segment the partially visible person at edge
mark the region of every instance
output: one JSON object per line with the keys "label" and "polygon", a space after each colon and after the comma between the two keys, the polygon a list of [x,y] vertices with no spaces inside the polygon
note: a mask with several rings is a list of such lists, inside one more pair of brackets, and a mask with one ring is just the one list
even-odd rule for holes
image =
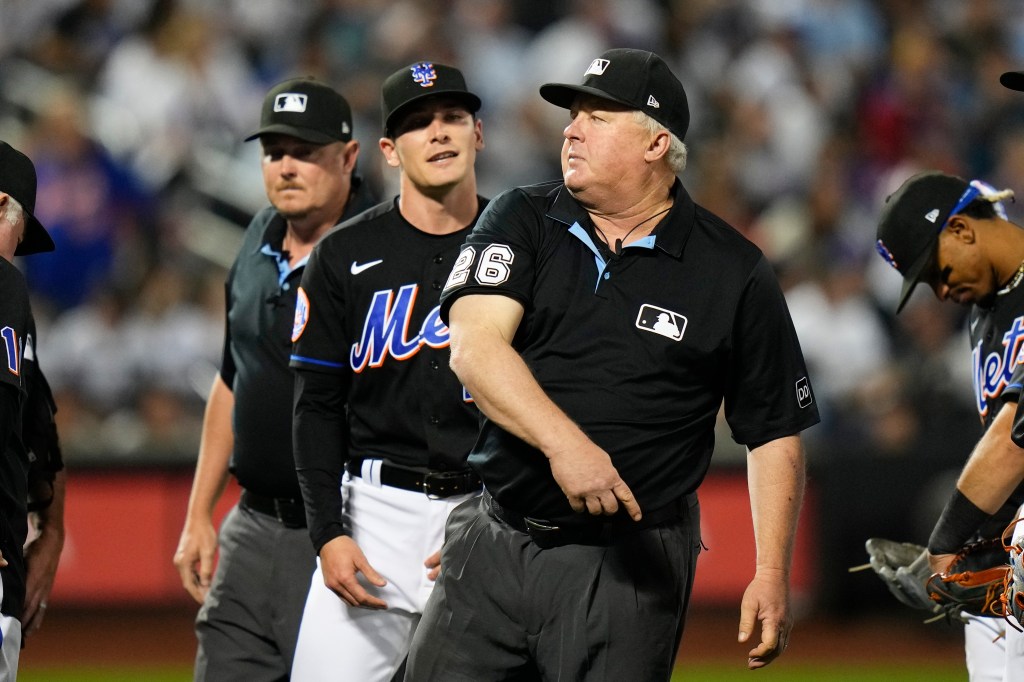
{"label": "partially visible person at edge", "polygon": [[[202,605],[196,620],[197,645],[195,680],[287,680],[293,659],[306,590],[315,563],[292,454],[291,423],[294,378],[288,365],[291,329],[298,285],[313,245],[334,225],[372,204],[355,171],[360,146],[353,138],[351,109],[344,97],[324,83],[299,77],[273,86],[264,99],[259,128],[246,141],[260,140],[265,190],[271,205],[253,216],[226,282],[226,324],[222,365],[209,394],[195,475],[186,518],[174,561],[185,588]],[[218,536],[211,516],[231,474],[242,488],[240,501],[225,517]]]}
{"label": "partially visible person at edge", "polygon": [[383,681],[401,678],[401,666],[436,575],[445,520],[453,507],[481,491],[479,478],[467,467],[466,458],[478,432],[479,414],[449,366],[449,333],[438,317],[439,295],[461,245],[488,201],[477,194],[475,162],[484,145],[483,124],[475,115],[481,104],[457,68],[424,60],[397,70],[382,83],[383,136],[378,144],[387,164],[399,173],[399,195],[343,224],[317,245],[302,279],[291,364],[297,373],[294,432],[296,464],[319,562],[305,606],[293,674],[295,680]]}
{"label": "partially visible person at edge", "polygon": [[469,461],[483,479],[485,494],[458,507],[449,518],[439,577],[412,644],[406,680],[501,680],[513,672],[548,679],[669,680],[682,634],[700,543],[697,491],[712,457],[716,417],[722,403],[735,440],[749,448],[748,474],[756,547],[755,573],[741,600],[739,642],[756,641],[747,658],[750,669],[764,667],[785,651],[791,632],[790,567],[806,471],[799,432],[819,420],[797,337],[771,265],[760,251],[722,220],[694,203],[677,177],[685,166],[689,112],[684,88],[659,56],[639,49],[611,49],[590,63],[580,85],[546,84],[539,91],[548,102],[570,110],[561,155],[564,180],[510,190],[491,201],[463,248],[443,291],[441,315],[450,324],[453,368],[486,417]]}
{"label": "partially visible person at edge", "polygon": [[[2,601],[0,605],[0,679],[16,679],[23,640],[42,625],[64,542],[64,512],[65,478],[54,419],[56,408],[36,356],[36,332],[25,279],[13,263],[15,257],[52,251],[55,244],[34,214],[37,185],[36,171],[29,157],[0,140],[0,287],[4,294],[0,310],[0,332],[5,348],[6,371],[0,373],[0,445],[4,453],[0,467],[0,576],[2,580]],[[35,516],[37,534],[27,547],[30,513]]]}
{"label": "partially visible person at edge", "polygon": [[[955,486],[926,543],[930,567],[933,572],[944,572],[964,545],[980,540],[1000,538],[1024,501],[1024,452],[1010,437],[1024,374],[1024,366],[1018,362],[1024,334],[1024,229],[1009,221],[1002,201],[1013,198],[1012,190],[997,190],[981,180],[968,180],[936,171],[928,171],[911,176],[885,201],[878,225],[876,247],[882,257],[904,277],[896,311],[900,312],[918,283],[929,286],[939,300],[970,306],[968,330],[970,340],[976,402],[984,432],[969,454]],[[985,618],[964,614],[966,667],[971,681],[1024,680],[1024,638],[1002,618]]]}

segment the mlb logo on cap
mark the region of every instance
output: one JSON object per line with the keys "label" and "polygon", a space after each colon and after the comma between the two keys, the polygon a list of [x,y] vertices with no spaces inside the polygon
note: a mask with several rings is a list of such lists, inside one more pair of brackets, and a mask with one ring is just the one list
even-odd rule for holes
{"label": "mlb logo on cap", "polygon": [[274,105],[274,112],[292,112],[301,113],[306,111],[307,99],[306,94],[289,92],[277,95]]}

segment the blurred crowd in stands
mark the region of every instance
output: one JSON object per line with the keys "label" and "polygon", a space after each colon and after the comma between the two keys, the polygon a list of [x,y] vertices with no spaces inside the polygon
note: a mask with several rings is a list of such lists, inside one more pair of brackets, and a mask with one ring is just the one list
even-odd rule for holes
{"label": "blurred crowd in stands", "polygon": [[[481,98],[486,147],[477,161],[482,194],[556,177],[565,111],[543,103],[536,88],[546,81],[577,82],[592,58],[611,46],[641,47],[661,53],[677,72],[690,95],[689,165],[681,177],[694,198],[756,241],[779,270],[810,367],[824,423],[806,433],[813,480],[825,496],[838,496],[859,522],[884,514],[889,533],[921,540],[935,517],[928,486],[949,486],[949,480],[920,480],[921,462],[956,472],[979,433],[962,309],[937,303],[923,286],[899,318],[893,315],[900,279],[874,252],[875,220],[884,197],[914,172],[931,167],[1024,192],[1024,96],[999,86],[1000,73],[1024,66],[1024,14],[1008,0],[232,0],[14,0],[0,3],[0,135],[28,153],[40,171],[37,213],[57,242],[57,251],[24,261],[40,321],[41,359],[59,396],[61,432],[70,463],[191,461],[195,456],[202,405],[222,348],[222,282],[248,218],[264,204],[257,144],[240,141],[256,126],[263,93],[277,81],[299,75],[314,75],[338,87],[354,106],[360,172],[381,199],[397,190],[378,153],[380,82],[393,69],[423,58],[458,65]],[[722,424],[720,465],[741,459]],[[1010,205],[1011,219],[1023,223],[1024,205]]]}

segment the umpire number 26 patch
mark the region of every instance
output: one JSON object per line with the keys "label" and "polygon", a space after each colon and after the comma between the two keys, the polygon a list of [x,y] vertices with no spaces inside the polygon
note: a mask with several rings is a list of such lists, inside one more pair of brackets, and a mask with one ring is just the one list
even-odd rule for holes
{"label": "umpire number 26 patch", "polygon": [[[444,288],[446,290],[467,284],[471,273],[477,283],[486,286],[497,286],[505,283],[511,275],[511,266],[514,260],[514,253],[509,246],[501,244],[492,244],[485,247],[480,253],[479,261],[477,263],[477,252],[474,246],[465,246],[456,261]],[[476,262],[475,273],[472,269]]]}

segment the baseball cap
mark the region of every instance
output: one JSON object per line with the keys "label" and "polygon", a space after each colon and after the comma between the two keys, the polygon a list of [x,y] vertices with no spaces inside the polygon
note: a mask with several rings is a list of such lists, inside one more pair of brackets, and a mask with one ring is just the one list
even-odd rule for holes
{"label": "baseball cap", "polygon": [[317,144],[327,144],[339,141],[347,142],[352,139],[352,115],[350,106],[344,97],[328,85],[311,78],[295,78],[277,84],[267,94],[262,105],[259,129],[246,137],[244,141],[250,141],[266,134],[284,134]]}
{"label": "baseball cap", "polygon": [[24,237],[15,250],[15,255],[20,256],[53,251],[56,245],[43,226],[34,215],[37,186],[37,177],[33,162],[25,155],[5,142],[0,140],[0,191],[7,193],[17,201],[24,208],[25,226]]}
{"label": "baseball cap", "polygon": [[458,98],[466,104],[469,111],[475,114],[481,107],[480,97],[468,91],[464,77],[460,70],[452,66],[424,61],[420,61],[395,71],[382,84],[382,100],[383,126],[385,135],[391,135],[397,118],[412,104],[426,97],[440,95],[446,95]]}
{"label": "baseball cap", "polygon": [[999,79],[1001,84],[1006,88],[1019,91],[1024,91],[1024,71],[1010,71],[1002,74]]}
{"label": "baseball cap", "polygon": [[933,170],[912,176],[892,194],[888,196],[878,225],[876,247],[880,255],[903,276],[903,285],[898,302],[897,313],[903,308],[934,254],[940,234],[951,216],[961,212],[973,201],[980,198],[992,202],[997,214],[1006,219],[1006,212],[999,200],[1006,193],[998,193],[993,187],[979,180],[969,181]]}
{"label": "baseball cap", "polygon": [[581,85],[550,83],[540,86],[540,94],[545,100],[562,108],[570,108],[578,94],[587,94],[610,100],[644,112],[663,125],[681,140],[685,137],[690,120],[687,97],[682,85],[661,57],[654,53],[638,49],[616,48],[606,51],[592,62],[585,71]]}

